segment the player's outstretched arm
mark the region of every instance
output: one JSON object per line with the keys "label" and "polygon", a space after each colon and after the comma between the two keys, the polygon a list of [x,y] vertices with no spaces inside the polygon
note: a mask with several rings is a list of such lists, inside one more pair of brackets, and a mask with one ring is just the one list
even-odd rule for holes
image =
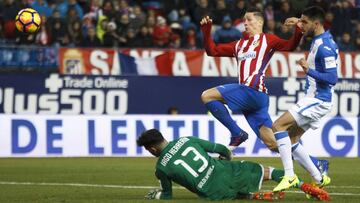
{"label": "player's outstretched arm", "polygon": [[199,144],[206,152],[213,153],[217,153],[220,155],[221,159],[231,160],[232,158],[232,152],[225,146],[221,144],[209,142],[210,141],[200,139],[195,137],[191,137],[191,139]]}
{"label": "player's outstretched arm", "polygon": [[162,189],[154,189],[150,190],[146,196],[145,195],[145,199],[172,199],[172,183],[170,179],[161,171],[160,170],[156,170],[155,174],[158,179],[159,179],[161,186]]}
{"label": "player's outstretched arm", "polygon": [[204,17],[200,22],[201,29],[203,33],[203,41],[206,52],[208,56],[224,56],[233,57],[234,55],[235,46],[237,42],[235,40],[235,42],[219,44],[216,45],[213,40],[211,36],[212,19],[208,16]]}
{"label": "player's outstretched arm", "polygon": [[303,35],[302,31],[301,29],[302,25],[299,19],[299,18],[292,17],[286,19],[284,25],[287,26],[295,26],[295,31],[292,37],[288,40],[282,39],[278,37],[275,35],[268,35],[270,38],[269,42],[270,41],[275,50],[280,51],[291,51],[295,50],[297,46],[298,46]]}

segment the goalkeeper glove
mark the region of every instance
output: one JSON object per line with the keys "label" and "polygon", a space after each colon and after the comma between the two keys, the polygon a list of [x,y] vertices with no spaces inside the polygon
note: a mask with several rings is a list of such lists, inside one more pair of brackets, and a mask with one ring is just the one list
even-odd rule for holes
{"label": "goalkeeper glove", "polygon": [[160,189],[152,189],[154,190],[150,190],[146,196],[145,194],[145,199],[160,199],[161,193],[162,190]]}

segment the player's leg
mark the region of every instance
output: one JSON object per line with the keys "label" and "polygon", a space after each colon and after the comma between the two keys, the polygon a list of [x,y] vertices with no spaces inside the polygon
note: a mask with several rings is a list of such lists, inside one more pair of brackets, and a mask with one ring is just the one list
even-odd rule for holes
{"label": "player's leg", "polygon": [[239,127],[236,123],[231,117],[229,112],[223,103],[234,106],[236,104],[230,103],[225,99],[223,95],[229,95],[238,93],[239,84],[227,84],[229,85],[224,85],[214,88],[208,89],[202,93],[201,98],[206,107],[212,114],[216,119],[220,121],[223,125],[227,127],[231,133],[230,148],[235,146],[235,148],[243,142],[248,138],[248,134]]}
{"label": "player's leg", "polygon": [[239,164],[241,164],[242,172],[241,170],[242,178],[242,182],[246,182],[246,190],[240,192],[250,192],[245,196],[249,199],[260,200],[276,200],[284,198],[284,192],[279,192],[275,193],[270,191],[266,192],[262,191],[259,191],[261,187],[263,181],[272,180],[276,180],[280,181],[282,176],[284,175],[284,170],[275,169],[271,167],[264,167],[260,164],[254,162],[244,161]]}
{"label": "player's leg", "polygon": [[[292,148],[292,154],[294,158],[304,169],[308,171],[315,181],[318,186],[322,187],[326,185],[330,184],[331,179],[326,175],[328,174],[322,174],[320,170],[319,169],[319,164],[323,161],[310,156],[299,141],[301,136],[304,134],[305,130],[298,126],[296,125],[291,128],[289,132],[291,139],[293,143]],[[306,129],[307,127],[302,126]]]}
{"label": "player's leg", "polygon": [[[290,140],[291,138],[292,147],[296,146],[294,145],[301,144],[298,146],[303,147],[300,141],[301,136],[303,135],[305,131],[301,128],[300,129],[297,125],[293,125],[289,130]],[[322,175],[328,175],[329,166],[329,162],[326,160],[322,160],[310,155],[309,156],[310,158],[313,163],[318,169]],[[293,147],[292,149],[293,152]]]}
{"label": "player's leg", "polygon": [[[249,112],[245,112],[244,115],[250,126],[255,133],[263,142],[270,150],[278,152],[277,151],[277,147],[275,138],[273,132],[271,128],[272,124],[272,121],[268,113],[268,104],[269,103],[265,102],[264,103],[258,110]],[[265,100],[266,100],[266,98],[260,98],[258,99]]]}
{"label": "player's leg", "polygon": [[293,186],[299,182],[298,178],[297,177],[294,172],[293,165],[291,149],[291,141],[287,130],[295,123],[295,121],[291,114],[288,112],[286,112],[280,116],[274,123],[272,127],[272,128],[274,132],[277,144],[277,145],[281,158],[285,172],[284,178],[283,179],[274,189],[274,191],[281,191],[289,188]]}
{"label": "player's leg", "polygon": [[[300,137],[304,132],[310,128],[314,129],[318,128],[320,119],[324,117],[331,109],[331,103],[322,101],[315,98],[303,98],[296,105],[292,107],[289,111],[295,120],[296,120],[297,128],[293,130],[292,136],[295,141],[300,139]],[[318,169],[319,168],[318,164],[324,163],[314,159],[314,157],[310,158],[307,152],[303,148],[301,144],[294,143],[293,152],[294,158],[304,162],[305,163],[300,163],[310,172],[319,186],[324,186],[330,183],[330,178],[325,174],[318,174],[320,173]],[[327,161],[325,161],[326,166],[327,168]]]}

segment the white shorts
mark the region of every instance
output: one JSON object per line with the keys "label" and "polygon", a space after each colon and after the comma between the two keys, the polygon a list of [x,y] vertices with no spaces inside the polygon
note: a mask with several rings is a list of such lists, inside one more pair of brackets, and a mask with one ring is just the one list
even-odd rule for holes
{"label": "white shorts", "polygon": [[293,106],[293,107],[289,109],[290,114],[293,116],[298,126],[300,127],[305,131],[309,129],[309,128],[316,129],[319,127],[319,123],[322,118],[331,111],[332,103],[330,102],[325,102],[316,98],[306,97],[297,102],[297,104]]}

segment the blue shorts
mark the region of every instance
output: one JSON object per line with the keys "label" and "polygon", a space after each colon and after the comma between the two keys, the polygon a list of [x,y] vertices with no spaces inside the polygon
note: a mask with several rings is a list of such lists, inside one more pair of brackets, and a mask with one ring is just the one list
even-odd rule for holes
{"label": "blue shorts", "polygon": [[244,85],[238,84],[227,84],[216,87],[219,92],[220,92],[226,103],[232,111],[236,111],[240,112],[244,115],[250,126],[259,138],[260,135],[259,128],[263,125],[270,128],[272,127],[272,121],[268,113],[269,103],[269,98],[267,94],[263,93]]}

